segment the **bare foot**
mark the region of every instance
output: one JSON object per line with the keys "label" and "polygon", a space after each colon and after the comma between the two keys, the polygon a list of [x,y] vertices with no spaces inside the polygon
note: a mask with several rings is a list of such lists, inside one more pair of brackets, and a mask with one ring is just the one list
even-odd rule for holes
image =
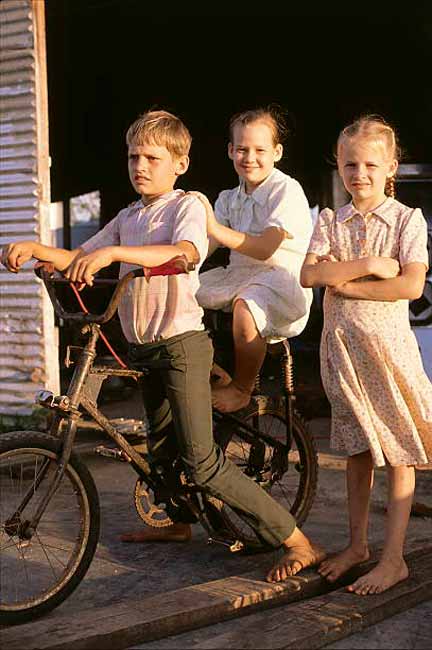
{"label": "bare foot", "polygon": [[212,388],[212,403],[215,408],[224,413],[233,412],[245,407],[249,404],[252,395],[244,389],[239,387],[232,381],[229,385],[221,387]]}
{"label": "bare foot", "polygon": [[321,563],[318,569],[318,573],[330,582],[334,582],[351,568],[356,565],[368,560],[369,558],[369,552],[367,548],[362,551],[358,551],[350,546],[341,552],[329,557]]}
{"label": "bare foot", "polygon": [[168,527],[154,528],[147,527],[139,532],[124,534],[120,536],[120,541],[134,543],[163,541],[168,542],[182,542],[189,541],[192,536],[191,526],[188,524],[180,523],[176,523]]}
{"label": "bare foot", "polygon": [[212,386],[217,387],[221,387],[229,385],[231,383],[232,379],[228,372],[227,372],[221,367],[214,362],[211,371],[211,379],[210,379]]}
{"label": "bare foot", "polygon": [[348,591],[361,595],[376,594],[380,593],[394,586],[399,582],[408,578],[409,574],[408,568],[403,558],[400,562],[396,563],[389,561],[381,560],[376,567],[366,574],[360,577],[352,584],[347,587]]}
{"label": "bare foot", "polygon": [[295,575],[300,571],[306,568],[315,566],[324,560],[326,553],[320,546],[310,543],[306,543],[305,545],[291,546],[286,552],[279,562],[271,569],[266,578],[267,582],[279,582]]}

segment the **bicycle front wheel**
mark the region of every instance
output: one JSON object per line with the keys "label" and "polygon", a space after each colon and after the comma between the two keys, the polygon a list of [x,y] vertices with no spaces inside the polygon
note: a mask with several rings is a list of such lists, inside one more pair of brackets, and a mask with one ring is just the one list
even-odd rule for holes
{"label": "bicycle front wheel", "polygon": [[[303,420],[296,410],[293,414],[292,442],[290,452],[282,457],[275,447],[259,438],[260,432],[282,443],[286,442],[287,423],[281,402],[266,399],[253,400],[243,420],[257,431],[257,438],[255,443],[246,442],[241,436],[241,432],[236,430],[234,425],[230,428],[227,436],[226,431],[221,445],[225,455],[243,471],[260,484],[268,493],[294,516],[299,527],[304,523],[312,505],[316,491],[318,475],[318,462],[316,448]],[[218,510],[226,528],[238,539],[247,544],[259,543],[252,529],[248,526],[237,512],[226,504],[220,502]]]}
{"label": "bicycle front wheel", "polygon": [[[82,580],[94,555],[98,543],[100,514],[98,495],[93,479],[87,469],[77,456],[72,454],[61,481],[43,513],[35,531],[28,531],[28,525],[44,495],[58,466],[61,441],[43,433],[27,431],[19,431],[0,435],[0,594],[0,624],[22,623],[35,618],[55,608],[67,598]],[[45,468],[42,479],[40,469]]]}

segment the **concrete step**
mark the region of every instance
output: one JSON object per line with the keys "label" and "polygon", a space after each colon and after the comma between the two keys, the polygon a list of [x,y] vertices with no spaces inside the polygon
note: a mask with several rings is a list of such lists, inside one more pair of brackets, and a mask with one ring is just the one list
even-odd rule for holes
{"label": "concrete step", "polygon": [[[69,616],[54,613],[36,621],[19,626],[5,627],[1,630],[2,645],[9,650],[36,650],[70,650],[99,650],[103,648],[123,649],[144,641],[148,642],[202,627],[276,606],[284,606],[285,617],[287,613],[286,605],[290,604],[289,615],[293,631],[289,640],[285,635],[285,645],[267,646],[228,644],[232,647],[299,647],[318,648],[324,634],[327,644],[336,639],[341,626],[350,633],[361,620],[370,624],[432,596],[432,543],[428,540],[414,540],[407,547],[406,558],[412,572],[410,579],[384,594],[363,599],[346,593],[341,587],[369,570],[375,564],[377,549],[373,551],[372,559],[355,568],[337,584],[331,585],[312,569],[279,584],[269,584],[262,579],[262,572],[252,572],[179,589],[138,600],[130,598],[120,604],[83,611]],[[304,605],[297,615],[292,609]],[[313,602],[318,606],[307,606]],[[291,626],[287,625],[287,634]]]}

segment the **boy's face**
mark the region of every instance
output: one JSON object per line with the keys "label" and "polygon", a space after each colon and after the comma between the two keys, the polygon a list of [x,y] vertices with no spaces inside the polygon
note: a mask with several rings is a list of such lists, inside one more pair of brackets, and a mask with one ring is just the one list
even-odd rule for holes
{"label": "boy's face", "polygon": [[178,176],[186,172],[189,164],[188,156],[185,155],[178,158],[174,158],[165,146],[156,145],[156,144],[145,143],[140,145],[134,144],[129,145],[128,150],[128,168],[130,180],[136,192],[140,194],[144,202],[148,202],[168,192],[172,191]]}
{"label": "boy's face", "polygon": [[234,127],[233,136],[233,142],[228,144],[228,155],[232,160],[236,171],[240,178],[244,180],[246,185],[246,191],[251,192],[263,182],[269,175],[273,169],[275,163],[281,159],[282,155],[282,144],[274,144],[272,131],[266,122],[258,121],[252,123],[244,125],[238,124]]}

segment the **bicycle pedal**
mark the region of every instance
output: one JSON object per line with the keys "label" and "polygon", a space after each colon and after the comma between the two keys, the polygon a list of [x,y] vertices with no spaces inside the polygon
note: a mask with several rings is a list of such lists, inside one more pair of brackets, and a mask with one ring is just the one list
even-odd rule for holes
{"label": "bicycle pedal", "polygon": [[115,448],[110,448],[103,445],[98,445],[94,450],[95,453],[102,456],[111,458],[125,462],[130,462],[131,460],[129,456],[122,450]]}
{"label": "bicycle pedal", "polygon": [[208,544],[214,544],[212,543],[220,544],[229,548],[232,553],[240,551],[244,548],[244,543],[239,540],[231,541],[233,540],[227,540],[222,538],[212,537],[208,537]]}

